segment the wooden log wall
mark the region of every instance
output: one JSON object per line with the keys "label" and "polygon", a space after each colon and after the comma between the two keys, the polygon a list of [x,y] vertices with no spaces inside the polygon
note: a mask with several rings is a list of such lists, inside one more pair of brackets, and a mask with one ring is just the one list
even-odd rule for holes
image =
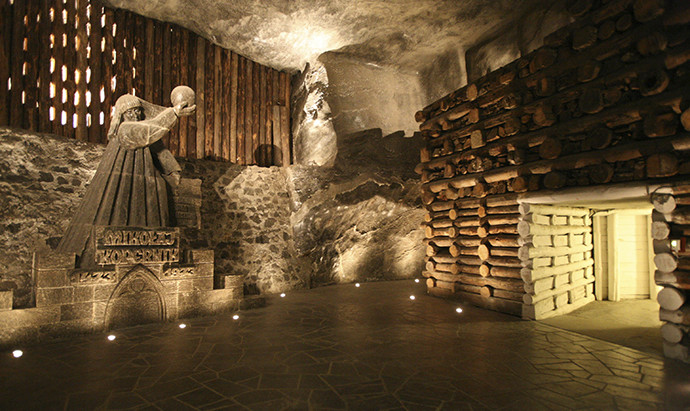
{"label": "wooden log wall", "polygon": [[526,293],[523,297],[523,318],[542,319],[571,312],[594,300],[594,261],[592,257],[593,244],[592,237],[592,221],[589,208],[564,207],[523,203],[519,207],[522,219],[518,224],[521,246],[518,253],[522,263],[521,275]]}
{"label": "wooden log wall", "polygon": [[660,320],[665,322],[661,329],[663,340],[664,353],[668,357],[690,362],[690,250],[687,245],[690,238],[690,184],[676,186],[665,193],[656,193],[652,196],[654,207],[652,218],[652,233],[655,255],[654,261],[657,267],[655,274],[655,283],[664,287],[657,295],[657,299],[660,305]]}
{"label": "wooden log wall", "polygon": [[197,114],[180,119],[179,125],[165,139],[166,146],[178,157],[229,161],[245,165],[287,165],[291,163],[290,122],[290,76],[285,73],[260,65],[176,25],[149,19],[124,10],[106,8],[99,0],[0,0],[0,125],[22,128],[38,132],[45,132],[97,143],[105,143],[111,109],[119,95],[130,93],[159,105],[170,106],[170,92],[176,85],[188,85],[196,91]]}
{"label": "wooden log wall", "polygon": [[[414,114],[426,143],[420,152],[421,162],[416,169],[422,180],[422,200],[427,208],[427,283],[431,294],[461,297],[485,307],[521,315],[522,296],[515,298],[513,287],[492,280],[504,280],[497,274],[511,268],[521,270],[522,264],[516,253],[519,216],[518,199],[542,190],[558,190],[569,187],[589,187],[624,182],[655,184],[688,179],[690,169],[690,3],[681,1],[647,0],[582,0],[571,3],[570,10],[576,21],[544,38],[544,46],[423,108]],[[455,258],[457,267],[449,267],[440,259]],[[494,246],[507,255],[493,255]],[[488,259],[481,259],[479,246],[486,253]],[[494,287],[482,292],[482,287]]]}

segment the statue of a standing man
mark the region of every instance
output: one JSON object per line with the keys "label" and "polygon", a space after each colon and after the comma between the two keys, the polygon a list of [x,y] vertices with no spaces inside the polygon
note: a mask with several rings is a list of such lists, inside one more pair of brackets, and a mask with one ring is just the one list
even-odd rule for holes
{"label": "statue of a standing man", "polygon": [[71,221],[56,251],[75,254],[79,256],[79,266],[88,267],[94,264],[94,245],[91,239],[93,226],[167,227],[175,224],[170,199],[179,179],[180,167],[172,154],[166,149],[160,139],[177,124],[179,117],[192,115],[196,108],[194,90],[185,86],[178,86],[171,93],[172,107],[167,108],[153,104],[129,94],[121,96],[116,102],[108,135],[109,141],[97,170],[87,189],[81,204]]}

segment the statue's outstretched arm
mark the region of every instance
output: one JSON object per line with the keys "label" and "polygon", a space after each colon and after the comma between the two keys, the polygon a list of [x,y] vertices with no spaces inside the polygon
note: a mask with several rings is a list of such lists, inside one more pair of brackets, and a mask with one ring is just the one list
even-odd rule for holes
{"label": "statue's outstretched arm", "polygon": [[144,119],[151,119],[156,117],[162,113],[162,112],[168,108],[166,107],[154,104],[140,98],[141,106],[144,112]]}
{"label": "statue's outstretched arm", "polygon": [[174,108],[170,107],[163,110],[155,117],[141,121],[126,121],[121,124],[117,133],[121,146],[126,149],[134,149],[148,146],[159,140],[174,127],[178,120],[178,117]]}

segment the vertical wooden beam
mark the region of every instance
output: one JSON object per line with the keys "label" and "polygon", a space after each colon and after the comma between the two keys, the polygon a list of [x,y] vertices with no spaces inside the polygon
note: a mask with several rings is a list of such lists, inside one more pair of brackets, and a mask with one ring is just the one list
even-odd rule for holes
{"label": "vertical wooden beam", "polygon": [[281,131],[281,106],[274,104],[272,107],[272,128],[273,140],[276,144],[273,151],[274,156],[273,161],[275,166],[282,166],[283,164],[282,145],[281,140],[282,136]]}
{"label": "vertical wooden beam", "polygon": [[620,301],[619,292],[619,285],[618,272],[619,274],[618,254],[616,246],[616,234],[617,216],[616,212],[612,212],[607,218],[608,261],[608,300],[613,301]]}
{"label": "vertical wooden beam", "polygon": [[253,158],[252,164],[259,164],[259,153],[260,147],[259,136],[260,114],[260,107],[259,103],[260,95],[260,83],[262,66],[254,62],[252,85],[252,92],[253,96],[252,101],[252,150]]}
{"label": "vertical wooden beam", "polygon": [[11,42],[12,22],[11,18],[13,13],[12,8],[8,0],[0,0],[0,125],[4,126],[9,124],[9,91],[8,86],[10,75],[10,54]]}
{"label": "vertical wooden beam", "polygon": [[284,94],[285,105],[281,107],[281,137],[283,156],[283,165],[287,166],[291,164],[291,155],[290,132],[290,77],[287,73],[281,72],[282,87],[281,88]]}
{"label": "vertical wooden beam", "polygon": [[234,163],[238,162],[237,149],[237,126],[238,122],[237,113],[238,79],[238,55],[231,51],[230,76],[230,100],[228,104],[230,105],[230,143],[229,141],[230,151],[229,160]]}
{"label": "vertical wooden beam", "polygon": [[595,295],[597,300],[604,300],[607,296],[604,288],[604,284],[606,280],[606,267],[603,263],[606,250],[606,244],[604,244],[602,240],[605,224],[605,216],[595,215],[592,220],[593,238],[594,273],[595,277]]}
{"label": "vertical wooden beam", "polygon": [[[161,63],[162,75],[161,97],[160,97],[161,105],[165,106],[169,98],[172,88],[172,80],[171,67],[173,58],[171,53],[172,45],[172,26],[168,22],[163,24],[162,38],[160,46],[160,51],[162,59]],[[170,136],[168,132],[163,138],[163,142],[166,147],[169,147],[170,141]]]}
{"label": "vertical wooden beam", "polygon": [[146,99],[146,50],[147,31],[145,18],[139,15],[135,14],[135,30],[132,37],[133,37],[134,46],[136,49],[136,55],[134,60],[135,76],[133,77],[134,87],[138,97]]}
{"label": "vertical wooden beam", "polygon": [[657,287],[655,279],[656,264],[654,262],[655,253],[654,250],[654,241],[652,237],[652,223],[653,221],[651,211],[648,214],[644,215],[644,221],[646,226],[644,232],[645,240],[647,248],[647,269],[649,289],[649,299],[656,300],[659,289]]}
{"label": "vertical wooden beam", "polygon": [[222,132],[222,158],[227,161],[231,161],[230,152],[230,129],[231,117],[230,113],[231,105],[230,97],[231,91],[231,62],[230,51],[226,49],[222,49],[221,69],[222,75],[222,98],[217,99],[222,102],[221,106]]}
{"label": "vertical wooden beam", "polygon": [[[38,25],[39,41],[39,58],[41,62],[37,67],[39,72],[38,75],[39,80],[38,99],[38,131],[45,133],[50,133],[52,129],[50,122],[50,64],[51,54],[50,43],[51,28],[52,24],[50,20],[50,8],[51,2],[43,1],[40,6],[41,19]],[[6,0],[0,0],[4,4]],[[0,85],[1,90],[3,85]]]}
{"label": "vertical wooden beam", "polygon": [[[180,62],[179,85],[189,85],[188,78],[188,51],[189,33],[186,29],[176,28],[181,32],[180,41]],[[188,125],[189,117],[181,117],[179,121],[178,133],[179,135],[179,146],[178,155],[185,158],[189,155],[187,154],[188,140]]]}
{"label": "vertical wooden beam", "polygon": [[37,79],[38,81],[38,59],[40,55],[40,34],[38,31],[37,19],[40,14],[40,5],[37,0],[27,0],[26,26],[25,59],[24,92],[24,116],[23,127],[36,132],[38,128],[38,112],[37,108],[38,94]]}
{"label": "vertical wooden beam", "polygon": [[281,104],[280,99],[280,72],[274,70],[273,73],[272,85],[273,95],[272,103],[274,108],[272,110],[272,119],[273,163],[278,166],[283,165],[283,161],[282,146],[280,128],[280,111],[277,107]]}
{"label": "vertical wooden beam", "polygon": [[[38,76],[39,76],[38,111],[38,131],[47,133],[51,132],[50,111],[50,81],[51,37],[50,2],[41,2],[40,7],[40,21],[38,26],[39,40],[39,58],[41,62],[37,67],[39,71]],[[3,4],[7,2],[4,0],[0,0]],[[0,90],[4,87],[0,83]],[[4,104],[0,98],[0,104]],[[0,40],[0,48],[2,48],[1,42]]]}
{"label": "vertical wooden beam", "polygon": [[222,131],[221,114],[222,95],[221,60],[222,48],[216,45],[213,45],[214,53],[214,58],[213,62],[214,68],[214,78],[213,85],[214,89],[213,114],[213,123],[214,127],[213,132],[214,136],[213,151],[213,155],[214,159],[219,160],[223,158],[221,129]]}
{"label": "vertical wooden beam", "polygon": [[113,30],[115,22],[115,14],[113,10],[108,7],[104,9],[105,19],[105,25],[103,32],[105,43],[105,47],[102,56],[102,73],[103,80],[101,86],[103,90],[103,99],[101,103],[101,110],[103,113],[103,124],[101,127],[101,142],[107,142],[107,133],[109,129],[111,113],[114,105],[114,93],[112,81],[114,75],[113,54],[115,50],[115,43],[113,34]]}
{"label": "vertical wooden beam", "polygon": [[205,82],[205,104],[204,108],[205,116],[205,146],[204,155],[206,158],[213,159],[214,153],[214,142],[213,144],[214,136],[214,76],[215,72],[214,61],[214,45],[208,41],[206,44],[206,59]]}
{"label": "vertical wooden beam", "polygon": [[125,93],[127,94],[131,94],[134,88],[133,77],[133,72],[134,62],[133,53],[135,28],[134,15],[130,12],[125,12],[125,24],[122,31],[124,48],[123,49],[124,59],[123,66]]}
{"label": "vertical wooden beam", "polygon": [[259,106],[259,154],[258,163],[262,166],[270,166],[266,156],[268,147],[266,139],[266,126],[267,90],[266,80],[267,78],[267,66],[260,66],[260,72],[259,85],[260,89]]}
{"label": "vertical wooden beam", "polygon": [[77,88],[76,80],[77,56],[77,30],[76,26],[77,20],[77,11],[75,8],[76,2],[68,1],[65,5],[65,9],[67,13],[67,23],[65,29],[67,39],[63,66],[66,68],[67,75],[63,85],[66,92],[66,100],[63,100],[63,109],[66,113],[66,122],[64,132],[65,137],[75,138],[76,134],[75,120],[76,112],[76,104],[75,104]]}
{"label": "vertical wooden beam", "polygon": [[[169,75],[171,80],[171,90],[180,85],[181,55],[181,31],[179,26],[172,26],[171,39],[171,66]],[[169,134],[168,148],[173,155],[178,156],[180,144],[179,123],[174,127]],[[162,98],[165,106],[169,100],[170,102],[170,91],[168,91]]]}
{"label": "vertical wooden beam", "polygon": [[[188,71],[187,84],[196,90],[197,60],[196,55],[197,37],[194,33],[187,32],[188,36],[188,65],[189,67]],[[197,132],[196,120],[197,118],[195,114],[191,116],[187,117],[188,132],[187,139],[188,141],[187,158],[196,158],[196,152],[197,142],[196,138]],[[200,110],[197,99],[195,102],[197,105],[197,112]]]}
{"label": "vertical wooden beam", "polygon": [[267,148],[265,157],[267,166],[275,165],[273,157],[273,142],[272,127],[273,85],[272,83],[274,70],[268,67],[266,78],[266,97],[265,106],[266,116],[264,125],[266,136],[266,142]]}
{"label": "vertical wooden beam", "polygon": [[26,5],[25,0],[15,0],[12,6],[12,37],[11,41],[12,43],[10,55],[11,56],[10,67],[11,71],[10,110],[10,125],[13,127],[22,127],[24,110],[23,109],[22,93],[24,88],[24,84],[23,68],[25,55],[24,48],[24,39],[26,32],[26,27],[24,23],[24,19],[26,14]]}
{"label": "vertical wooden beam", "polygon": [[53,30],[54,40],[52,54],[55,61],[53,72],[51,76],[51,81],[54,92],[52,99],[52,105],[55,117],[52,123],[52,133],[59,135],[64,135],[64,127],[61,121],[63,108],[62,95],[63,86],[62,73],[62,68],[64,60],[65,50],[63,43],[63,38],[65,31],[65,26],[63,22],[63,3],[57,0],[54,4],[54,17],[52,26]]}
{"label": "vertical wooden beam", "polygon": [[90,96],[90,103],[88,107],[88,112],[90,119],[90,124],[87,124],[88,128],[88,140],[92,142],[100,142],[102,137],[102,128],[99,123],[101,110],[100,92],[101,86],[108,82],[104,78],[102,72],[103,53],[102,49],[103,29],[101,25],[102,8],[99,2],[91,2],[90,17],[89,19],[90,23],[89,46],[90,50],[89,62],[90,72],[90,79],[88,84],[88,88]]}
{"label": "vertical wooden beam", "polygon": [[253,115],[252,111],[253,89],[252,85],[253,77],[253,67],[254,63],[248,59],[246,61],[245,95],[245,140],[244,144],[245,150],[245,164],[249,165],[254,164],[253,155],[252,133],[253,131]]}
{"label": "vertical wooden beam", "polygon": [[[162,92],[163,82],[162,78],[163,64],[161,59],[162,53],[164,31],[165,25],[157,21],[153,21],[153,37],[152,42],[147,41],[147,73],[149,72],[148,65],[152,66],[151,75],[151,83],[150,92],[151,100],[154,104],[165,105]],[[146,89],[149,90],[148,84]],[[149,58],[151,61],[149,64]]]}
{"label": "vertical wooden beam", "polygon": [[74,72],[76,88],[76,94],[74,98],[76,120],[76,138],[83,141],[88,139],[88,130],[86,126],[86,117],[87,113],[86,98],[87,85],[86,80],[86,73],[88,65],[87,54],[88,37],[86,32],[87,18],[86,14],[87,8],[87,0],[75,0],[76,16],[75,15],[76,35],[75,43],[76,61],[76,71]]}
{"label": "vertical wooden beam", "polygon": [[124,94],[130,93],[132,90],[127,88],[127,74],[132,72],[128,71],[129,57],[125,45],[127,25],[127,16],[128,12],[119,9],[114,12],[114,19],[116,27],[114,41],[114,48],[116,55],[116,61],[114,69],[114,75],[116,78],[116,86],[112,93],[112,98],[110,103],[112,108],[118,98]]}
{"label": "vertical wooden beam", "polygon": [[205,107],[205,58],[206,54],[205,45],[205,41],[201,36],[197,36],[196,59],[197,63],[196,78],[196,100],[197,104],[196,117],[196,158],[199,159],[204,157],[205,149],[205,117],[204,113]]}
{"label": "vertical wooden beam", "polygon": [[157,88],[154,81],[154,62],[156,50],[154,43],[155,35],[155,29],[154,20],[146,18],[145,21],[145,37],[144,46],[145,50],[142,50],[145,64],[144,65],[144,72],[141,73],[144,80],[144,98],[150,102],[154,102],[154,89]]}
{"label": "vertical wooden beam", "polygon": [[238,77],[237,113],[237,164],[245,164],[245,150],[244,146],[245,140],[244,123],[245,109],[244,111],[245,103],[245,95],[246,59],[243,57],[239,56]]}

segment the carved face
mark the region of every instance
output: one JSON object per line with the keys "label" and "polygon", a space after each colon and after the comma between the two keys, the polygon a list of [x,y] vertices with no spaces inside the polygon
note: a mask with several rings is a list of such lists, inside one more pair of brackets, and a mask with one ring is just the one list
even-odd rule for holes
{"label": "carved face", "polygon": [[125,111],[123,115],[123,120],[126,121],[139,121],[143,120],[143,111],[142,107],[134,107]]}

